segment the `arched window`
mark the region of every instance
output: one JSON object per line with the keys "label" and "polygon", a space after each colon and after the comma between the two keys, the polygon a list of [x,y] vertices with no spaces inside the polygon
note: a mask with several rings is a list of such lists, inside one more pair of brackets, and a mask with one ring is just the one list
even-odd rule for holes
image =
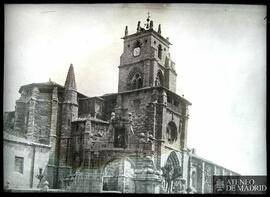
{"label": "arched window", "polygon": [[132,89],[138,89],[143,87],[143,82],[142,77],[140,73],[136,73],[132,78],[131,83]]}
{"label": "arched window", "polygon": [[197,181],[196,172],[194,171],[192,171],[192,176],[191,174],[192,182],[192,187],[195,188],[196,188]]}
{"label": "arched window", "polygon": [[177,128],[174,122],[172,121],[168,123],[166,130],[166,135],[167,139],[170,144],[174,143],[177,139]]}
{"label": "arched window", "polygon": [[142,88],[142,79],[140,78],[138,78],[137,82],[137,86],[138,88]]}
{"label": "arched window", "polygon": [[162,48],[160,44],[158,46],[158,56],[160,60],[162,57]]}
{"label": "arched window", "polygon": [[136,89],[136,85],[137,81],[133,79],[132,82],[132,89]]}

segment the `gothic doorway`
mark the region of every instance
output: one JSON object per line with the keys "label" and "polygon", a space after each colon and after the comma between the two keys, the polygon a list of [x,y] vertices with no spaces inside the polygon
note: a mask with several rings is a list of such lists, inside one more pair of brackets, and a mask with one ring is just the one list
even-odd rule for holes
{"label": "gothic doorway", "polygon": [[163,175],[163,177],[165,181],[164,188],[167,193],[172,193],[181,189],[181,185],[179,182],[180,178],[182,177],[182,173],[181,156],[179,152],[173,151],[172,151],[169,156],[164,167],[162,167]]}

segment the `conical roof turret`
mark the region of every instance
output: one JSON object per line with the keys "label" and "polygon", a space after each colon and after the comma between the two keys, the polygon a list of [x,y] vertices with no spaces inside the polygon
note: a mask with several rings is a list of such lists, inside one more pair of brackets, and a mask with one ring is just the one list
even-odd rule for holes
{"label": "conical roof turret", "polygon": [[66,78],[65,85],[65,89],[71,90],[75,90],[76,91],[77,89],[76,84],[74,71],[73,64],[70,64],[69,70]]}

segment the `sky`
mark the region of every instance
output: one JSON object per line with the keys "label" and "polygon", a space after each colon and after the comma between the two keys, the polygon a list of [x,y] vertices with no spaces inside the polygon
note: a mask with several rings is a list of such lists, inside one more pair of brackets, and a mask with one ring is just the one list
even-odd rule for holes
{"label": "sky", "polygon": [[4,73],[4,111],[14,111],[15,103],[20,96],[18,92],[20,86],[31,83],[47,82],[51,80],[63,85],[70,63],[74,66],[78,91],[89,96],[98,96],[107,93],[117,92],[118,82],[118,67],[120,63],[120,56],[123,51],[123,40],[125,25],[129,26],[129,34],[135,33],[138,20],[144,25],[149,11],[155,30],[161,24],[162,35],[171,41],[170,53],[172,60],[176,63],[177,79],[177,94],[182,95],[192,103],[189,109],[190,117],[188,125],[188,148],[196,148],[196,154],[206,159],[243,175],[266,175],[266,19],[266,6],[258,5],[172,4],[29,4],[10,4],[5,6]]}

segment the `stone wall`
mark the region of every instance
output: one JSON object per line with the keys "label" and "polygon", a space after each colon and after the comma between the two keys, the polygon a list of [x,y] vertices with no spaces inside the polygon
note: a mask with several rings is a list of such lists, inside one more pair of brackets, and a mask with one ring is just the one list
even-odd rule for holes
{"label": "stone wall", "polygon": [[[19,136],[26,137],[30,140],[36,142],[45,144],[49,144],[50,142],[51,119],[52,115],[52,94],[53,88],[48,86],[47,89],[41,89],[34,87],[27,91],[23,89],[22,94],[20,98],[16,103],[15,115],[14,134]],[[57,115],[57,109],[53,112]],[[53,124],[57,125],[57,122]],[[54,134],[57,132],[55,130]]]}
{"label": "stone wall", "polygon": [[[191,166],[190,187],[196,189],[194,190],[198,193],[212,193],[213,191],[213,183],[212,183],[214,174],[215,175],[225,175],[230,176],[235,175],[239,175],[239,174],[225,168],[213,163],[198,157],[195,155],[190,155],[191,162]],[[194,171],[194,175],[193,179],[197,182],[196,183],[192,185],[192,171]]]}
{"label": "stone wall", "polygon": [[108,123],[99,122],[98,120],[92,120],[91,123],[91,133],[95,135],[96,134],[100,133],[103,136],[105,136],[108,131],[108,127],[109,127]]}
{"label": "stone wall", "polygon": [[[32,143],[22,138],[17,137],[13,136],[5,136],[4,139],[4,183],[9,181],[12,188],[37,188],[39,181],[36,177],[39,173],[39,169],[45,170],[48,163],[50,147],[46,145]],[[20,158],[22,166],[21,167],[22,171],[18,172],[18,163],[16,164],[15,157]]]}
{"label": "stone wall", "polygon": [[116,111],[115,110],[116,102],[117,94],[113,94],[109,95],[105,95],[101,97],[105,100],[104,101],[103,118],[102,119],[106,121],[110,120],[111,116],[111,113]]}
{"label": "stone wall", "polygon": [[13,133],[14,135],[24,137],[27,132],[27,121],[28,107],[28,103],[18,101],[16,102],[15,115],[15,120],[14,131]]}
{"label": "stone wall", "polygon": [[[59,156],[59,162],[60,166],[63,166],[70,165],[71,157],[72,156],[71,151],[71,146],[72,142],[71,135],[72,128],[71,130],[72,125],[72,121],[76,120],[78,116],[78,107],[76,104],[70,103],[62,103],[61,114],[61,133],[59,137],[60,137],[59,148],[60,155]],[[73,97],[70,99],[74,99]]]}
{"label": "stone wall", "polygon": [[174,70],[169,69],[166,71],[167,75],[168,85],[168,89],[169,89],[174,92],[176,92],[176,82],[177,78],[176,73]]}
{"label": "stone wall", "polygon": [[14,126],[15,115],[15,111],[11,111],[13,112],[4,112],[4,131],[11,133],[13,132]]}
{"label": "stone wall", "polygon": [[66,191],[71,192],[85,192],[100,193],[101,191],[101,178],[100,173],[96,170],[86,170],[88,171],[77,172],[73,175],[75,175],[73,182],[70,185],[66,187]]}
{"label": "stone wall", "polygon": [[[50,100],[46,100],[42,101],[37,101],[36,106],[34,117],[35,122],[34,127],[35,127],[34,134],[35,136],[36,134],[36,138],[40,143],[49,144],[49,138],[51,126],[51,110],[52,108]],[[48,96],[48,95],[49,94],[45,95]]]}
{"label": "stone wall", "polygon": [[132,113],[133,121],[133,130],[138,133],[141,132],[146,132],[146,121],[147,117],[149,114],[147,110],[148,104],[152,101],[151,98],[152,91],[142,90],[140,91],[132,92],[124,94],[118,95],[117,106],[115,106],[122,109],[123,117],[127,117],[128,113]]}
{"label": "stone wall", "polygon": [[[167,149],[167,153],[162,155],[162,161],[161,163],[164,168],[168,163],[173,162],[173,167],[178,167],[174,165],[180,165],[183,173],[180,178],[184,181],[184,187],[186,191],[184,192],[203,193],[213,193],[213,186],[212,179],[214,175],[240,175],[234,172],[211,162],[199,157],[191,152],[189,149],[185,150],[175,151]],[[178,158],[175,157],[176,161],[172,162],[172,154],[173,155],[178,155]],[[173,186],[172,189],[173,192]]]}
{"label": "stone wall", "polygon": [[68,175],[72,174],[72,168],[68,166],[64,165],[61,165],[61,162],[59,166],[57,166],[57,181],[56,185],[57,185],[56,189],[63,189],[67,188],[65,186],[64,180]]}
{"label": "stone wall", "polygon": [[[68,160],[71,161],[67,163],[70,165],[76,170],[80,167],[84,167],[93,166],[93,164],[89,164],[89,160],[88,158],[90,153],[92,159],[91,160],[92,162],[97,163],[94,152],[88,153],[89,150],[94,150],[98,151],[99,148],[103,147],[108,147],[109,142],[108,137],[109,137],[108,133],[109,123],[104,121],[89,117],[88,119],[72,122],[72,132],[70,140],[70,145],[69,149],[70,151]],[[100,161],[100,158],[96,159]]]}
{"label": "stone wall", "polygon": [[90,117],[95,117],[99,119],[103,119],[103,118],[104,100],[102,98],[94,97],[93,98],[81,99],[79,101],[79,106],[78,115],[81,116],[90,114],[92,116]]}
{"label": "stone wall", "polygon": [[191,187],[193,187],[196,191],[197,193],[201,193],[203,192],[203,188],[204,186],[202,185],[204,176],[203,173],[203,165],[202,161],[194,157],[192,157],[191,162],[191,168],[193,172],[194,170],[195,175],[193,175],[193,181],[191,176]]}
{"label": "stone wall", "polygon": [[47,168],[46,178],[44,178],[48,181],[49,185],[49,188],[57,188],[57,167],[56,165],[52,165],[48,163]]}

